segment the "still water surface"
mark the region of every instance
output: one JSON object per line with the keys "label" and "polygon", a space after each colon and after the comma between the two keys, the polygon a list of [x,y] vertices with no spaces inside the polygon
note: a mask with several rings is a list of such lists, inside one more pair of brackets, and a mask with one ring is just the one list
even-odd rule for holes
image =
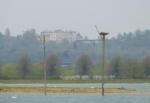
{"label": "still water surface", "polygon": [[150,94],[114,94],[116,93],[109,94],[105,94],[105,96],[103,96],[99,93],[48,93],[46,96],[42,93],[17,93],[17,97],[16,99],[11,98],[12,96],[16,94],[16,93],[0,93],[0,103],[150,103]]}
{"label": "still water surface", "polygon": [[[102,96],[101,93],[47,93],[46,97],[44,94],[45,93],[0,93],[0,103],[150,103],[150,94],[126,94],[108,93],[104,95],[106,96]],[[107,88],[116,88],[125,87],[126,89],[137,90],[141,90],[150,91],[150,83],[106,83],[105,86]],[[101,87],[101,83],[87,83],[82,84],[47,84],[47,87],[73,87],[71,88],[77,87],[81,88],[82,87]],[[15,86],[32,87],[43,87],[43,84],[0,84],[0,86]],[[17,98],[15,99],[11,98],[16,94],[17,94]]]}

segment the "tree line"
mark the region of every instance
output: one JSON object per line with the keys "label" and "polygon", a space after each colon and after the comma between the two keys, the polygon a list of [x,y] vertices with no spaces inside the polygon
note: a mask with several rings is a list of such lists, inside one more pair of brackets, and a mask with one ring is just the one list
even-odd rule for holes
{"label": "tree line", "polygon": [[[60,79],[60,76],[72,76],[77,75],[84,76],[89,75],[87,76],[101,75],[102,71],[101,64],[100,62],[93,62],[91,58],[86,54],[82,54],[77,60],[75,65],[72,65],[62,66],[60,60],[56,54],[50,54],[46,60],[46,64],[47,78],[50,78],[55,77],[55,79]],[[105,75],[112,75],[116,77],[117,78],[127,78],[134,79],[149,78],[150,76],[150,56],[147,56],[144,60],[140,61],[135,60],[131,58],[125,59],[124,60],[121,56],[117,56],[110,60],[110,61],[105,63]],[[25,55],[21,57],[16,64],[8,63],[9,64],[4,64],[0,63],[0,78],[6,79],[17,78],[43,78],[43,62],[32,63],[31,60],[31,58],[27,55]]]}
{"label": "tree line", "polygon": [[[38,35],[34,29],[30,29],[15,37],[11,35],[11,31],[7,28],[5,33],[0,32],[0,62],[4,64],[11,63],[16,64],[20,57],[21,57],[26,54],[28,54],[32,60],[32,63],[36,63],[43,60],[43,46],[41,41],[37,39]],[[120,33],[115,37],[109,38],[111,39],[106,39],[106,57],[106,61],[109,61],[115,57],[119,55],[124,59],[130,58],[130,57],[139,61],[143,60],[145,57],[150,55],[150,30],[145,30],[143,31],[139,30],[134,31],[136,32],[132,32],[120,34]],[[70,62],[74,64],[75,64],[80,55],[85,54],[85,53],[95,62],[101,61],[102,55],[102,42],[98,43],[92,43],[88,44],[80,42],[73,42],[71,43],[67,41],[63,41],[63,43],[58,43],[49,41],[46,45],[46,49],[47,57],[51,54],[56,54],[62,62]]]}

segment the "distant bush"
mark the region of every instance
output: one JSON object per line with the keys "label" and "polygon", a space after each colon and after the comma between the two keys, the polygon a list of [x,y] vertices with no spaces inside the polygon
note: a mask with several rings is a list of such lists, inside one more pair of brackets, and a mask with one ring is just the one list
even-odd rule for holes
{"label": "distant bush", "polygon": [[60,79],[60,76],[50,76],[48,77],[46,78],[48,79]]}

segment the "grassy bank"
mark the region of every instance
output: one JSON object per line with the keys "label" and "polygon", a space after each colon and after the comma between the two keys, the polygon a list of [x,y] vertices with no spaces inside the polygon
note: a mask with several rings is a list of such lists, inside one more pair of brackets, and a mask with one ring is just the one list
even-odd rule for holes
{"label": "grassy bank", "polygon": [[[47,79],[47,83],[101,83],[101,80],[97,80],[91,79],[84,80],[80,79],[76,80],[69,80],[55,79]],[[43,83],[43,79],[14,79],[2,80],[1,78],[0,83],[8,84],[12,84],[13,82],[13,84],[28,83]],[[104,81],[106,82],[104,83],[150,83],[150,79],[114,79],[112,80],[108,79]]]}
{"label": "grassy bank", "polygon": [[[56,87],[56,88],[49,87],[46,89],[47,93],[101,93],[101,88],[60,88]],[[0,87],[0,92],[12,92],[21,93],[19,92],[28,93],[43,93],[44,89],[45,88],[39,87]],[[105,93],[150,93],[150,92],[141,91],[129,90],[118,88],[119,89],[111,88],[106,88],[105,91]]]}

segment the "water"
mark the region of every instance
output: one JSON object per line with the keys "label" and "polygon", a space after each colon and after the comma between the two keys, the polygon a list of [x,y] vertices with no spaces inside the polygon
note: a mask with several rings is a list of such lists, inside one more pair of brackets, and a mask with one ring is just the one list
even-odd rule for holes
{"label": "water", "polygon": [[[47,93],[46,97],[44,94],[45,93],[0,93],[0,103],[149,103],[150,101],[150,94],[131,94],[123,93],[125,94],[117,93],[106,93],[105,96],[102,96],[101,93]],[[123,87],[127,89],[136,90],[141,90],[150,91],[150,83],[106,83],[105,86],[107,88],[118,88]],[[78,87],[83,87],[87,88],[92,87],[101,87],[101,83],[85,83],[83,84],[47,84],[47,87],[73,87],[71,88]],[[15,86],[32,87],[42,87],[45,85],[41,84],[0,84],[0,86]],[[15,95],[16,94],[17,94],[17,98],[15,99],[10,98]]]}
{"label": "water", "polygon": [[149,103],[150,101],[150,94],[114,94],[116,93],[109,94],[105,94],[105,96],[100,95],[102,94],[96,93],[48,93],[46,96],[42,93],[18,93],[16,99],[14,99],[10,98],[16,94],[17,93],[0,93],[0,103]]}

